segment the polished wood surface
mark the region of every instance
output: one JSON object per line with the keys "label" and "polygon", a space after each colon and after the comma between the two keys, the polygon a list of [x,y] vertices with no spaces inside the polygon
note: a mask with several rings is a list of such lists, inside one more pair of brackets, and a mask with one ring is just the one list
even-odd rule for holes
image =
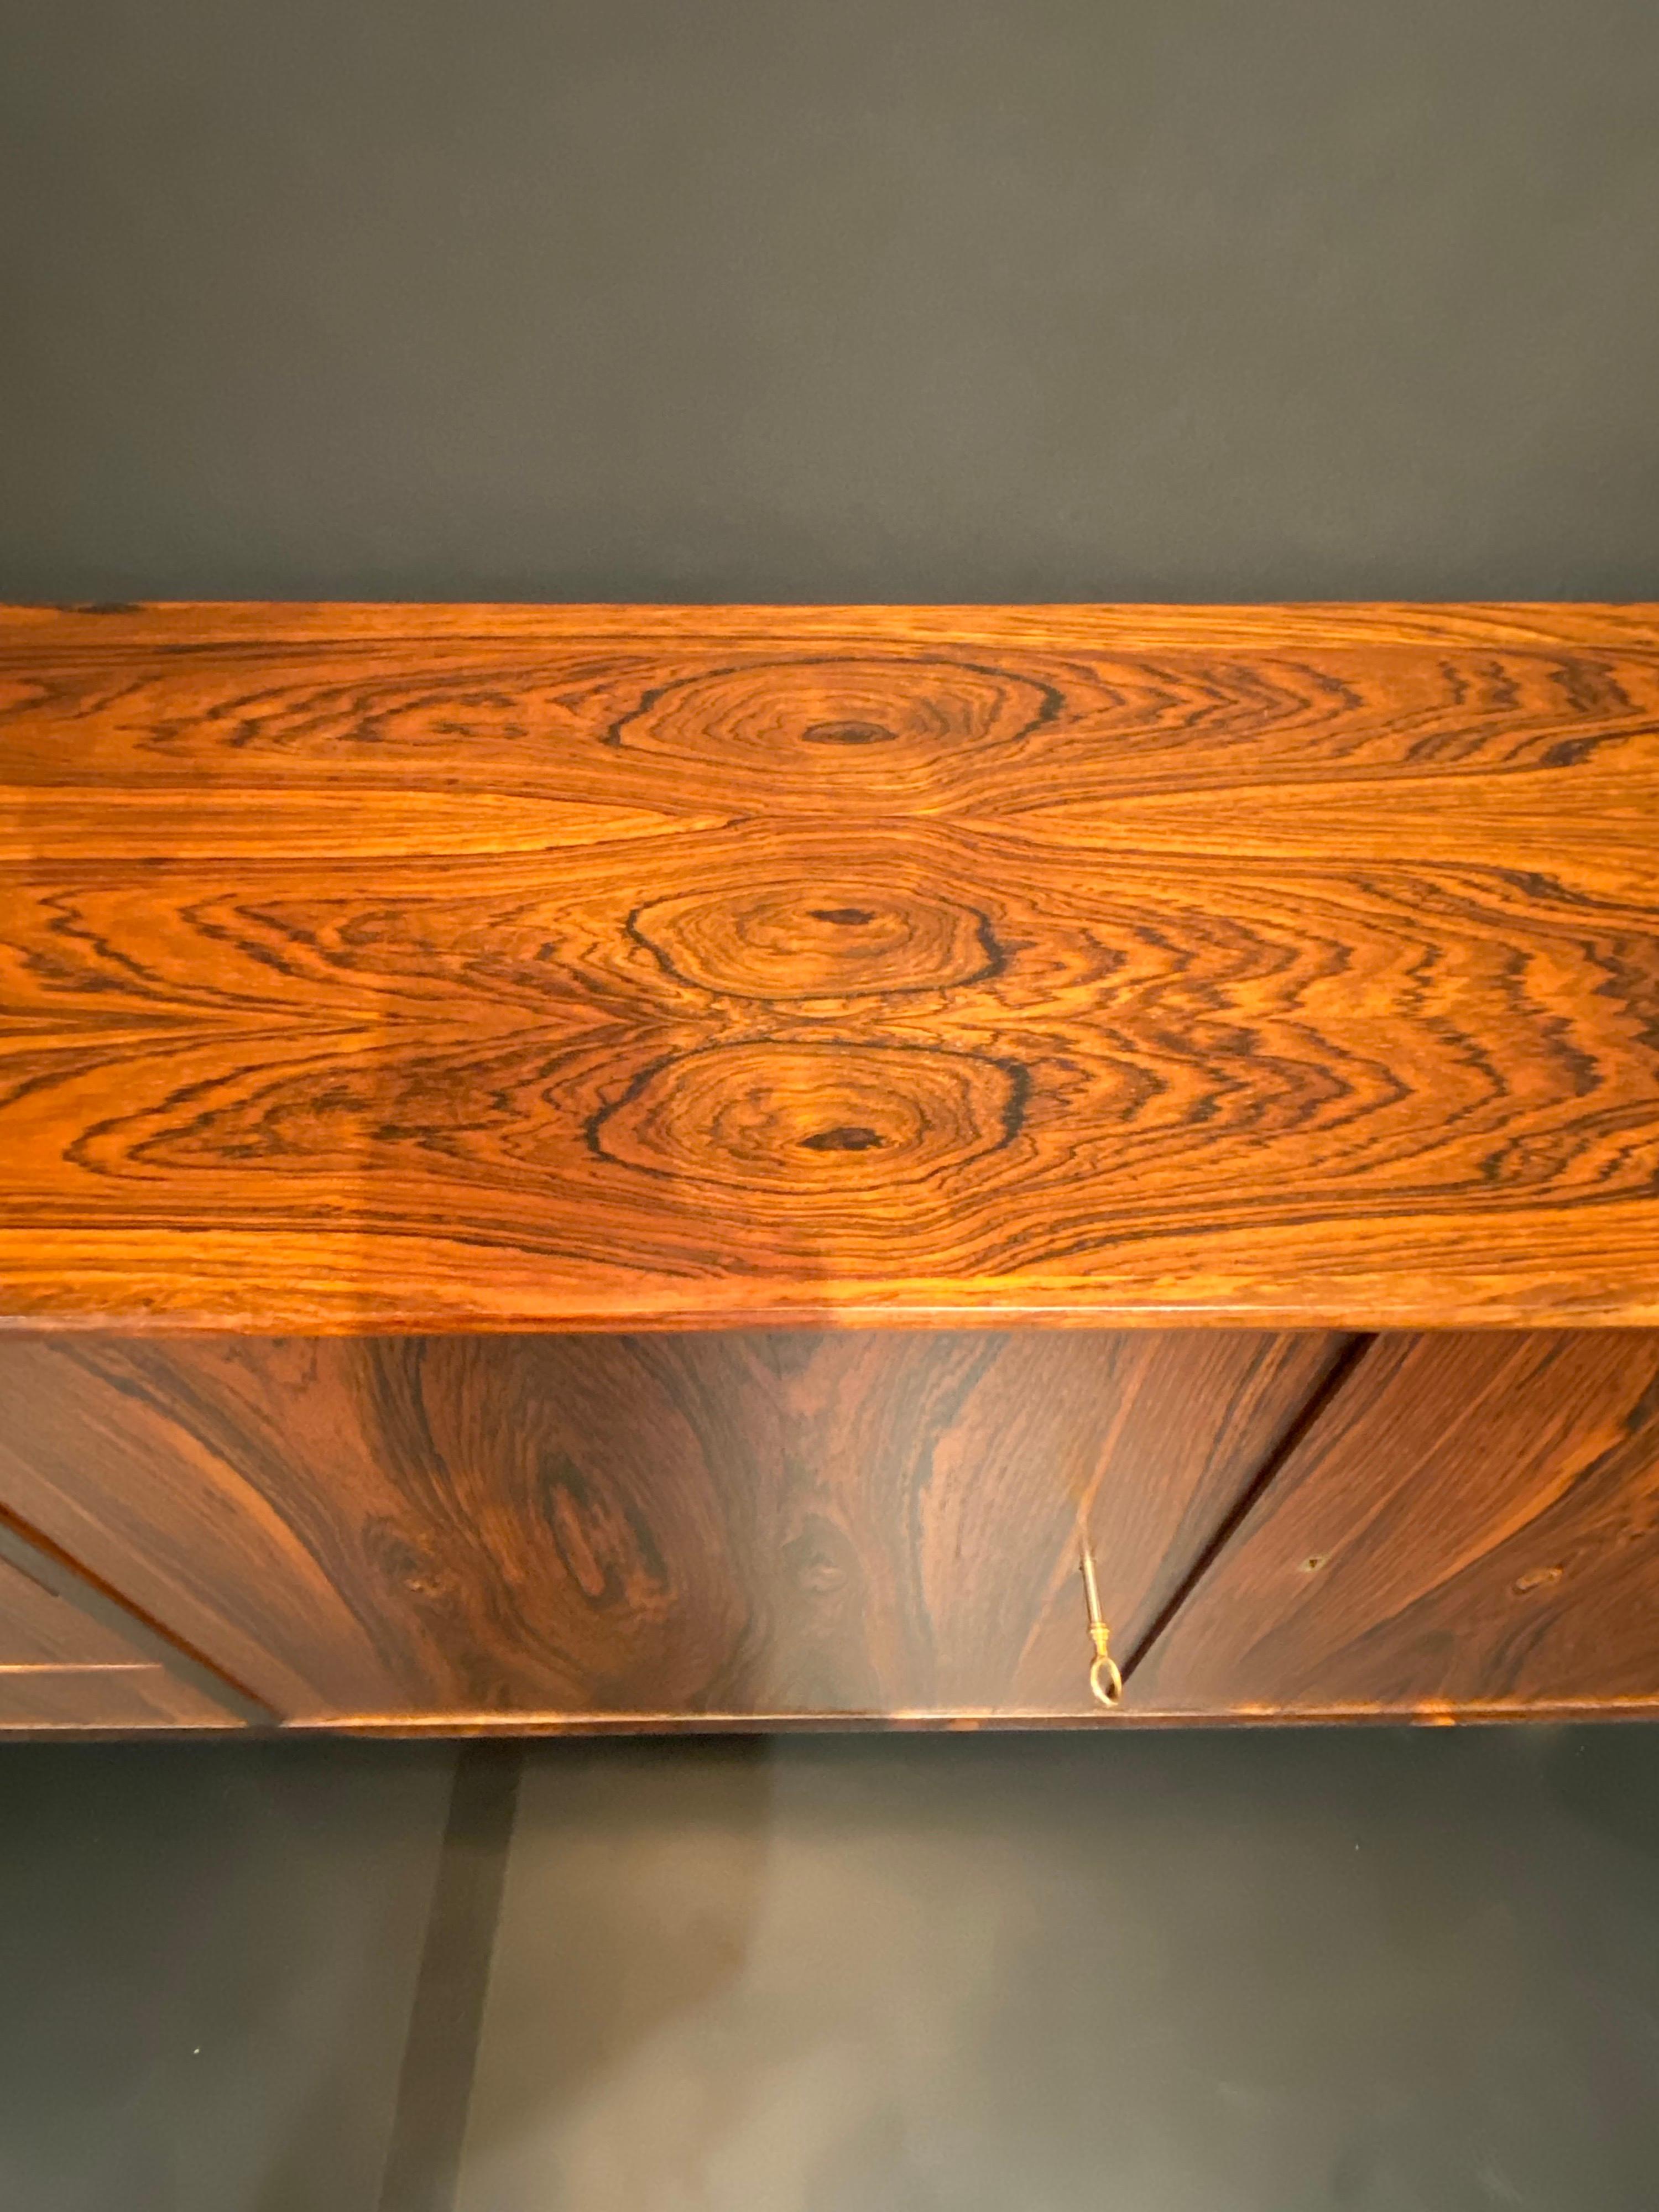
{"label": "polished wood surface", "polygon": [[1440,1716],[1625,1707],[1659,1713],[1659,1331],[1431,1334],[1382,1339],[1370,1347],[1130,1679],[1127,1709],[1141,1713]]}
{"label": "polished wood surface", "polygon": [[0,1338],[0,1501],[289,1719],[471,1725],[817,1718],[1092,1716],[1078,1531],[1083,1516],[1120,1649],[1132,1650],[1198,1562],[1340,1349],[1334,1337],[1210,1330],[708,1334],[392,1339],[116,1338],[73,1333]]}
{"label": "polished wood surface", "polygon": [[3,1558],[0,1558],[0,1734],[24,1730],[225,1727],[235,1725],[232,1717],[172,1675],[106,1626],[89,1619]]}
{"label": "polished wood surface", "polygon": [[1375,1326],[1659,1322],[1659,611],[1638,607],[886,610],[205,607],[0,614],[0,1321],[349,1331],[969,1318]]}

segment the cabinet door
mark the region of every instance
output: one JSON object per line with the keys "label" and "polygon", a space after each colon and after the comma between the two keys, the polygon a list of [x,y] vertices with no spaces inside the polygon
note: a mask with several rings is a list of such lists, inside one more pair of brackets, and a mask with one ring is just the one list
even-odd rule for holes
{"label": "cabinet door", "polygon": [[1190,1572],[1336,1354],[1336,1338],[1220,1331],[1107,1333],[1083,1331],[313,1339],[27,1337],[0,1340],[0,1500],[292,1720],[452,1725],[696,1725],[776,1718],[1084,1716],[1092,1712],[1078,1534],[1084,1516],[1119,1650],[1130,1652]]}
{"label": "cabinet door", "polygon": [[191,1685],[178,1679],[115,1628],[86,1615],[4,1558],[0,1558],[0,1733],[71,1729],[117,1730],[237,1726],[234,1717]]}
{"label": "cabinet door", "polygon": [[1395,1714],[1431,1717],[1450,1708],[1507,1712],[1659,1705],[1659,1331],[1401,1335],[1377,1340],[1317,1417],[1133,1677],[1131,1710],[1199,1714]]}

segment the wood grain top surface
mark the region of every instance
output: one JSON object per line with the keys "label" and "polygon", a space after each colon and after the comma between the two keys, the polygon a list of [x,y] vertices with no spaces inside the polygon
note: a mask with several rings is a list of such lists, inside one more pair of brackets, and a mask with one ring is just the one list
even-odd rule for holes
{"label": "wood grain top surface", "polygon": [[332,1331],[968,1319],[1359,1327],[1659,1322],[1659,608],[1591,606],[906,609],[199,606],[0,611],[0,1322]]}

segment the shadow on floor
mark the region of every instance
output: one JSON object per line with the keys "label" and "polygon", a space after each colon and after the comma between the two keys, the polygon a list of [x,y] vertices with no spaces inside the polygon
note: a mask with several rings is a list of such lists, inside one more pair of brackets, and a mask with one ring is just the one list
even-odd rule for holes
{"label": "shadow on floor", "polygon": [[13,1747],[0,1751],[0,2206],[27,2212],[1296,2212],[1328,2205],[1377,2212],[1649,2212],[1659,2143],[1659,1728],[830,1737],[472,1747],[282,1744]]}

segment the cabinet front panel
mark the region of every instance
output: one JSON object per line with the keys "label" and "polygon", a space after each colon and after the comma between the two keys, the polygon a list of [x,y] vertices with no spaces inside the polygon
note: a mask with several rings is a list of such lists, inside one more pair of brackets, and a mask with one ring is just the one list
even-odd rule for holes
{"label": "cabinet front panel", "polygon": [[1180,1588],[1339,1352],[1338,1337],[1207,1330],[302,1339],[18,1337],[0,1340],[0,1502],[289,1717],[313,1721],[684,1724],[767,1718],[1086,1716],[1090,1651],[1079,1565],[1079,1515],[1087,1527],[1117,1650],[1130,1652]]}
{"label": "cabinet front panel", "polygon": [[1400,1335],[1377,1339],[1316,1420],[1131,1680],[1127,1707],[1145,1712],[1434,1712],[1443,1706],[1504,1711],[1659,1700],[1659,1331]]}

